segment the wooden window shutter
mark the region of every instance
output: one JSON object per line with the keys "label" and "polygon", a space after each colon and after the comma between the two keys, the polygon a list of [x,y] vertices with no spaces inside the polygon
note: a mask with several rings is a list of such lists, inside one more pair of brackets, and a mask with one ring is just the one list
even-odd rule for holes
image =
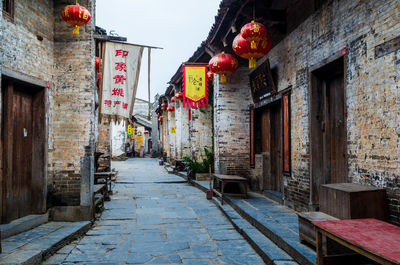
{"label": "wooden window shutter", "polygon": [[287,93],[282,96],[282,100],[283,108],[282,107],[283,115],[282,114],[283,121],[283,172],[286,173],[290,173],[291,168],[290,153],[290,95],[291,94]]}
{"label": "wooden window shutter", "polygon": [[255,160],[254,143],[254,109],[250,109],[250,167],[253,168],[255,167]]}

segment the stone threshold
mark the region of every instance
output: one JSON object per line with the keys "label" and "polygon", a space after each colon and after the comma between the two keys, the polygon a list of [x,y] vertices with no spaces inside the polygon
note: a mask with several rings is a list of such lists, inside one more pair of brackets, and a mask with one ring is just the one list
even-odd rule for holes
{"label": "stone threshold", "polygon": [[2,248],[3,252],[0,255],[0,264],[41,264],[43,260],[53,254],[58,250],[71,242],[89,230],[92,223],[89,221],[82,221],[78,222],[50,222],[43,224],[24,232],[12,236],[2,240]]}

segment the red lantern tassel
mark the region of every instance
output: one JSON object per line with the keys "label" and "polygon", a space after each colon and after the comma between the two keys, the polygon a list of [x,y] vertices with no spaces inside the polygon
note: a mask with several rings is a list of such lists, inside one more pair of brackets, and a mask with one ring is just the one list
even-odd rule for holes
{"label": "red lantern tassel", "polygon": [[73,35],[79,35],[79,26],[75,25],[73,27]]}

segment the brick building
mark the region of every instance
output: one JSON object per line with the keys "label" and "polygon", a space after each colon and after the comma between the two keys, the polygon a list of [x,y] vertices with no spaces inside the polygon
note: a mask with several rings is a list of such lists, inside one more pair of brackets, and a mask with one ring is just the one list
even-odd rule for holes
{"label": "brick building", "polygon": [[75,4],[75,1],[21,1],[7,0],[0,3],[3,10],[0,27],[1,45],[0,55],[1,61],[1,136],[2,142],[0,156],[1,165],[0,180],[0,208],[1,222],[5,223],[30,214],[41,214],[52,208],[51,216],[55,219],[69,220],[88,219],[92,218],[93,154],[95,150],[97,125],[95,102],[96,97],[95,72],[95,38],[94,0],[81,0],[80,4],[86,7],[92,15],[90,23],[80,28],[80,34],[76,36],[72,34],[72,28],[61,19],[61,12],[67,4]]}
{"label": "brick building", "polygon": [[[185,155],[200,162],[205,158],[204,147],[208,148],[209,150],[213,150],[213,106],[210,102],[209,108],[195,109],[184,108],[182,103],[178,100],[171,102],[171,98],[175,96],[177,92],[183,92],[183,86],[182,65],[171,79],[164,95],[159,98],[159,106],[163,103],[174,106],[175,111],[171,112],[165,111],[161,111],[160,107],[155,111],[163,116],[163,123],[159,125],[162,129],[163,133],[159,135],[159,141],[163,143],[163,155],[167,161],[173,164],[175,160],[181,160]],[[187,61],[191,63],[208,62],[212,57],[205,51],[204,46],[200,46],[189,60]],[[212,84],[210,81],[209,90],[209,94],[212,95],[213,91]],[[212,96],[209,97],[212,103]]]}
{"label": "brick building", "polygon": [[[399,99],[400,53],[400,3],[394,0],[367,1],[333,0],[320,1],[301,0],[297,1],[255,1],[255,19],[266,26],[274,46],[266,56],[257,62],[258,67],[253,71],[247,68],[248,61],[239,58],[240,68],[233,74],[229,75],[227,83],[214,82],[214,136],[216,171],[225,174],[238,174],[248,178],[252,189],[259,191],[270,191],[271,195],[280,198],[284,204],[298,210],[312,210],[319,206],[319,186],[325,183],[352,182],[386,188],[390,222],[400,224],[400,171],[399,146],[400,103]],[[254,1],[223,0],[214,24],[207,39],[203,44],[205,50],[212,55],[223,51],[233,54],[231,44],[239,29],[253,18]],[[268,69],[267,62],[270,66],[270,75],[275,84],[269,93],[262,98],[252,95],[249,76],[256,74],[261,68]]]}

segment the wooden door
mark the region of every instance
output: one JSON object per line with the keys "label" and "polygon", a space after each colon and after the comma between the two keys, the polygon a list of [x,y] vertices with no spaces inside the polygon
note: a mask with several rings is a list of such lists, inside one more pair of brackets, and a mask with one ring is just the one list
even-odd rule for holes
{"label": "wooden door", "polygon": [[19,218],[30,214],[31,202],[30,200],[31,196],[30,188],[31,184],[32,166],[32,106],[33,96],[19,89],[15,89],[13,99],[13,141],[14,147],[12,159],[13,159],[12,186],[11,195],[13,199],[7,202],[9,204],[7,207],[11,212],[15,211],[11,208],[17,208],[17,213],[13,213]]}
{"label": "wooden door", "polygon": [[319,190],[322,184],[337,183],[347,182],[346,138],[345,113],[344,71],[344,64],[343,57],[325,66],[316,70],[311,74],[310,107],[311,135],[310,134],[311,148],[311,174],[312,194],[311,198],[314,205],[319,205]]}
{"label": "wooden door", "polygon": [[344,84],[343,75],[338,75],[326,81],[326,106],[325,123],[327,128],[325,130],[325,148],[327,156],[326,157],[325,166],[327,170],[327,174],[326,179],[327,183],[341,183],[346,182],[347,176],[346,172],[345,149],[345,137],[344,96]]}
{"label": "wooden door", "polygon": [[1,205],[1,219],[2,223],[7,223],[11,221],[33,213],[41,213],[45,211],[45,184],[45,149],[46,142],[45,133],[45,124],[44,89],[40,90],[35,87],[31,87],[10,81],[2,81],[3,100],[2,125],[2,150],[3,176],[2,187],[3,193]]}
{"label": "wooden door", "polygon": [[271,169],[271,138],[270,113],[270,109],[265,107],[260,114],[260,122],[261,142],[260,140],[261,153],[263,153],[263,177],[262,190],[272,190],[274,186],[273,187]]}
{"label": "wooden door", "polygon": [[282,118],[281,114],[282,112],[280,103],[276,103],[270,106],[270,121],[271,129],[270,127],[271,143],[270,149],[271,157],[271,170],[272,190],[282,192],[282,187],[283,183],[282,176],[282,132],[281,134],[282,126]]}

